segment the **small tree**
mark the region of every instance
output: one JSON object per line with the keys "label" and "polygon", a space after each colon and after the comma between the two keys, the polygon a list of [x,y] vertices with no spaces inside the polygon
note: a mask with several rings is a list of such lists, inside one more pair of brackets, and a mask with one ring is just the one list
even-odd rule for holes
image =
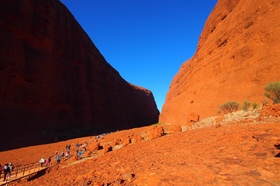
{"label": "small tree", "polygon": [[226,113],[231,113],[238,110],[239,106],[240,105],[236,102],[230,101],[231,102],[227,102],[221,105],[222,106],[218,107]]}
{"label": "small tree", "polygon": [[253,110],[254,110],[258,108],[259,108],[259,104],[255,103],[252,104]]}
{"label": "small tree", "polygon": [[251,104],[249,103],[251,102],[245,101],[244,102],[244,103],[242,107],[242,110],[247,111],[248,111],[249,108]]}
{"label": "small tree", "polygon": [[274,104],[280,103],[280,81],[278,82],[274,82],[270,83],[265,86],[265,90],[266,92],[264,94],[266,97],[272,100]]}

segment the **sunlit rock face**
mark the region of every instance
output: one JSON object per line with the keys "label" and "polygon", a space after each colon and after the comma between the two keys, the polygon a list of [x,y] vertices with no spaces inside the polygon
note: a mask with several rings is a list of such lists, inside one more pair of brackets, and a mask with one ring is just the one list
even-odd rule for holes
{"label": "sunlit rock face", "polygon": [[169,89],[160,117],[160,122],[182,124],[187,122],[187,116],[193,112],[198,114],[203,118],[216,115],[220,105],[229,101],[234,101],[239,102],[241,106],[244,101],[255,102],[262,105],[264,98],[264,87],[268,82],[280,81],[280,49],[280,2],[276,0],[257,1],[251,0],[239,0],[225,1],[219,0],[206,22],[200,38],[196,52],[193,57],[184,63],[174,78]]}
{"label": "sunlit rock face", "polygon": [[0,149],[36,144],[43,140],[58,140],[85,134],[90,132],[97,133],[129,128],[157,123],[159,113],[152,92],[144,88],[135,86],[125,81],[115,69],[110,66],[66,7],[59,0],[0,0],[0,7],[0,119],[1,133],[0,138],[1,142]]}

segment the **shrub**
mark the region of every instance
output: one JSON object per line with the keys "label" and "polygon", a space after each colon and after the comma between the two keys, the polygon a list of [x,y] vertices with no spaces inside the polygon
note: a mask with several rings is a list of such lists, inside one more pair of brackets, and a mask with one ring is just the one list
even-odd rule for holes
{"label": "shrub", "polygon": [[264,94],[266,97],[272,100],[274,104],[280,103],[280,81],[278,82],[274,82],[270,83],[265,86],[265,90],[266,92]]}
{"label": "shrub", "polygon": [[231,113],[238,110],[239,106],[240,105],[236,102],[230,101],[231,102],[227,102],[221,105],[222,106],[218,107],[226,113]]}
{"label": "shrub", "polygon": [[249,103],[251,102],[245,101],[244,102],[244,103],[242,107],[242,110],[247,111],[248,111],[249,108],[251,104]]}
{"label": "shrub", "polygon": [[253,110],[254,110],[258,108],[259,106],[259,104],[255,103],[252,104]]}

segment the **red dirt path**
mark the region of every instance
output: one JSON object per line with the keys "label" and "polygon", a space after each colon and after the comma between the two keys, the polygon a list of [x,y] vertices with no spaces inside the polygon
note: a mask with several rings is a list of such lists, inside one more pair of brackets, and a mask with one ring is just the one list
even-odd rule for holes
{"label": "red dirt path", "polygon": [[[279,123],[266,123],[258,124],[254,123],[244,124],[228,124],[217,127],[209,127],[170,134],[151,140],[147,140],[134,144],[130,144],[122,148],[103,154],[101,150],[98,157],[79,160],[70,159],[52,167],[43,175],[31,181],[23,180],[15,185],[109,185],[137,185],[141,186],[170,185],[280,185],[280,158],[275,157],[280,151],[274,148],[274,144],[280,143],[280,127]],[[13,150],[12,151],[0,152],[0,158],[1,162],[27,163],[39,161],[42,156],[46,157],[53,154],[56,150],[60,151],[65,148],[65,145],[71,143],[73,149],[75,143],[80,142],[80,143],[89,142],[89,149],[94,142],[94,138],[87,137],[62,142]],[[133,133],[143,134],[152,127],[146,127],[117,132],[107,135],[101,140],[101,144],[114,141],[114,139],[125,139]]]}

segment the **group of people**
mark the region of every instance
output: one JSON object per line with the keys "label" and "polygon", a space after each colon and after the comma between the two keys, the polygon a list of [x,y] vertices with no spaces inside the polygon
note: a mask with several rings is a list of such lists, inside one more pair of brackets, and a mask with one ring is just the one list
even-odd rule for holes
{"label": "group of people", "polygon": [[[66,145],[66,151],[65,153],[63,149],[60,155],[57,150],[56,152],[55,150],[54,156],[53,156],[55,159],[58,165],[60,163],[62,158],[64,157],[68,158],[70,155],[70,151],[71,145]],[[39,161],[41,167],[43,167],[44,163],[47,168],[49,166],[51,161],[51,157],[50,157],[46,159],[43,156]]]}
{"label": "group of people", "polygon": [[[12,163],[7,163],[2,167],[0,163],[0,179],[3,172],[4,177],[3,181],[5,181],[10,178],[11,174],[11,173],[14,169],[14,167]],[[61,159],[64,157],[68,158],[70,155],[70,153],[71,145],[66,145],[66,151],[62,150],[61,155],[59,155],[57,151],[55,152],[54,156],[57,163],[57,164],[60,163]],[[77,143],[76,146],[76,155],[79,160],[82,156],[82,155],[86,150],[86,146],[88,146],[88,142],[85,142],[85,145]],[[40,167],[43,167],[44,165],[47,167],[50,165],[51,161],[51,157],[46,158],[46,160],[43,156],[39,161],[40,165]],[[79,149],[82,147],[82,150]]]}
{"label": "group of people", "polygon": [[4,177],[3,181],[5,181],[10,178],[11,174],[12,170],[13,172],[14,167],[12,163],[6,163],[3,168],[1,164],[0,165],[0,177],[1,179],[2,172],[3,170]]}
{"label": "group of people", "polygon": [[43,156],[39,161],[40,165],[40,167],[44,167],[43,166],[45,162],[45,166],[48,167],[51,161],[51,157],[45,159]]}

